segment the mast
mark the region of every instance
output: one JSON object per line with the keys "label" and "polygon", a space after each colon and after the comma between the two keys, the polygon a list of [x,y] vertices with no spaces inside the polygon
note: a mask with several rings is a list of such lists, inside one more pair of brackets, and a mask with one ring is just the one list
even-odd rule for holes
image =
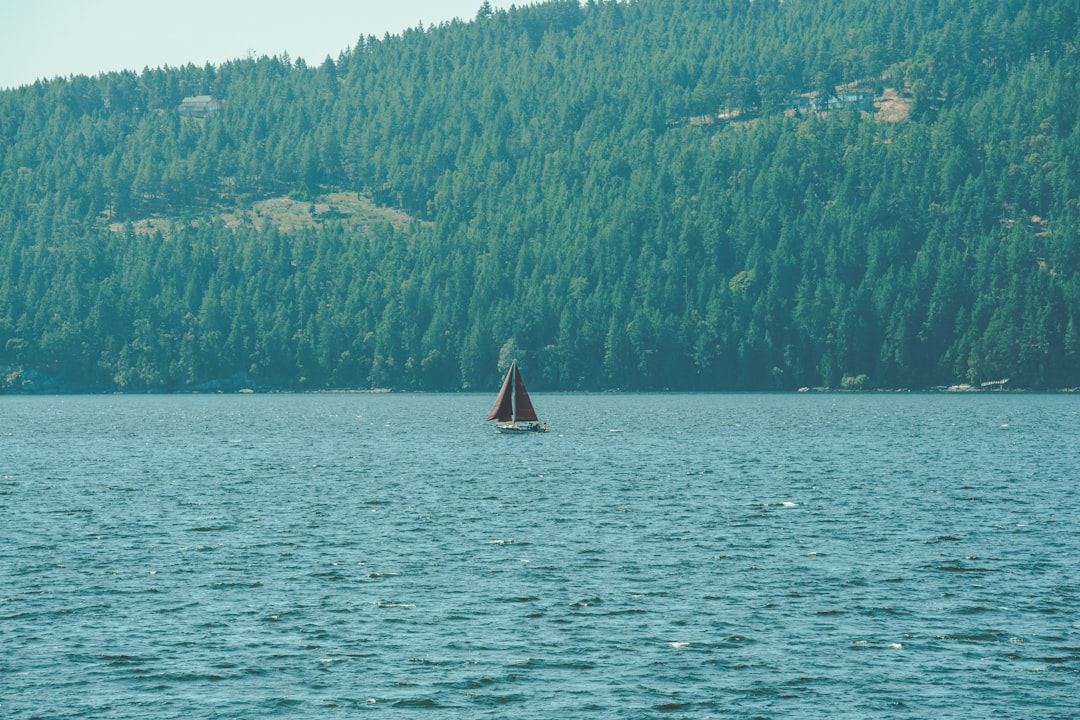
{"label": "mast", "polygon": [[514,361],[511,366],[511,370],[510,370],[512,377],[511,382],[511,386],[513,390],[511,394],[511,418],[512,422],[516,422],[518,418],[517,413],[517,403],[519,376],[516,361]]}

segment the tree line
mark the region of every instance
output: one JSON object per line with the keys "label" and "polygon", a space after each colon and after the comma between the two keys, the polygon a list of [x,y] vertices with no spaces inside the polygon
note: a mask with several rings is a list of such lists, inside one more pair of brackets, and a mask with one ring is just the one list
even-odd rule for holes
{"label": "tree line", "polygon": [[[497,12],[483,3],[474,18],[358,41],[320,64],[267,55],[224,63],[52,79],[0,93],[0,389],[143,390],[282,388],[492,389],[510,357],[519,359],[535,389],[789,389],[801,387],[917,387],[1001,379],[1030,388],[1080,385],[1080,92],[1077,9],[1073,2],[920,0],[753,0],[556,0]],[[332,217],[296,229],[224,220],[275,196],[320,203],[329,192],[349,192],[413,218],[359,223]],[[836,95],[852,87],[899,98],[898,118],[845,106],[821,114],[788,109],[798,94]],[[222,109],[201,119],[176,112],[185,97],[204,93],[222,102]]]}

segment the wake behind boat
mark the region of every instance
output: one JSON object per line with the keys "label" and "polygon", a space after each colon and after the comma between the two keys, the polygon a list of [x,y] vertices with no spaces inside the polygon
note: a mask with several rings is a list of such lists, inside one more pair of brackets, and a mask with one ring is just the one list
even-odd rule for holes
{"label": "wake behind boat", "polygon": [[549,429],[546,422],[541,424],[530,399],[516,362],[512,361],[494,405],[486,420],[495,422],[495,431],[501,433],[545,432]]}

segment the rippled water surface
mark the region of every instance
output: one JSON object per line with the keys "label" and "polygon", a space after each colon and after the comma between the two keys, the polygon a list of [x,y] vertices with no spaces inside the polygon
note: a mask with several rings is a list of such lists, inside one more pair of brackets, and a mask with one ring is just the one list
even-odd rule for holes
{"label": "rippled water surface", "polygon": [[537,395],[533,399],[554,430],[542,436],[500,437],[481,422],[493,399],[482,395],[319,395],[0,397],[0,718],[351,718],[364,716],[533,719],[766,717],[1072,718],[1080,695],[1080,397],[1069,395]]}

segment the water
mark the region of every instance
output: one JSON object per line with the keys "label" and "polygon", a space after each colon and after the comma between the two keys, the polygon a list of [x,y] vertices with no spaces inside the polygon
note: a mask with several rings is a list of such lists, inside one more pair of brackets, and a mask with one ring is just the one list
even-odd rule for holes
{"label": "water", "polygon": [[319,395],[0,397],[0,718],[347,718],[360,717],[503,718],[1063,718],[1080,716],[1080,499],[1080,397],[1068,395],[538,395],[535,403],[554,428],[544,436],[500,437],[480,422],[492,400],[485,395]]}

